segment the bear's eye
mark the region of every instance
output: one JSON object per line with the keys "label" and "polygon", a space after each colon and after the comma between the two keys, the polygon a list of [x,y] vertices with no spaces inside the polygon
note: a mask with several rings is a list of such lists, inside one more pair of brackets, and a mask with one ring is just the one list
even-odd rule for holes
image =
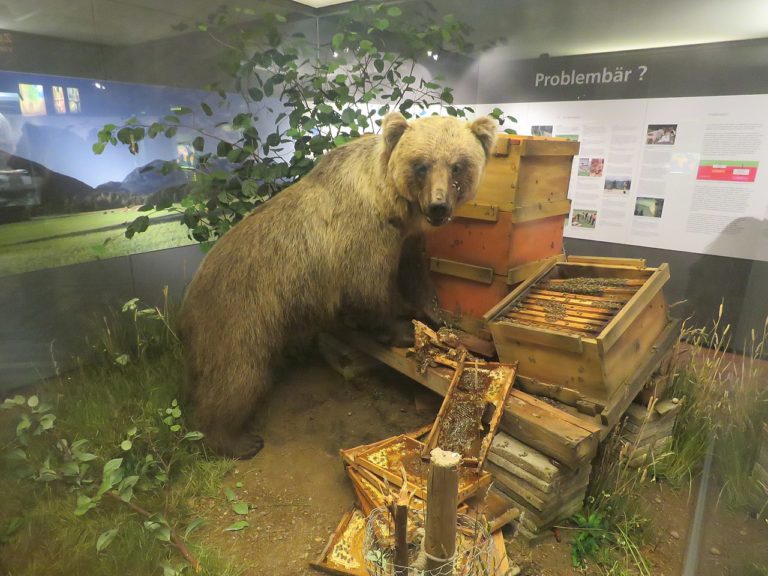
{"label": "bear's eye", "polygon": [[416,175],[420,178],[424,178],[427,174],[429,170],[429,166],[426,163],[420,162],[413,164],[413,170]]}
{"label": "bear's eye", "polygon": [[455,178],[456,177],[462,174],[464,167],[461,163],[457,163],[452,165],[452,174]]}

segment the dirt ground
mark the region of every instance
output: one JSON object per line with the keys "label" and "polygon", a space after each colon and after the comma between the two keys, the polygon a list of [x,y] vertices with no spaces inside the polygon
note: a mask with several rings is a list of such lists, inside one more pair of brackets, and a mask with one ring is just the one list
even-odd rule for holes
{"label": "dirt ground", "polygon": [[[319,555],[344,512],[355,502],[353,490],[344,472],[338,449],[361,445],[411,430],[434,420],[441,399],[405,377],[385,367],[361,379],[346,381],[316,358],[305,365],[290,371],[273,390],[258,416],[266,446],[252,461],[239,462],[227,484],[242,501],[250,503],[252,510],[246,518],[251,526],[239,532],[223,532],[224,528],[244,517],[235,515],[223,498],[194,503],[207,522],[198,534],[228,557],[239,558],[247,576],[295,576],[320,574],[307,564]],[[717,507],[717,487],[713,485],[704,522],[704,533],[697,576],[739,576],[746,560],[768,545],[768,523]],[[678,492],[663,483],[648,484],[643,493],[653,532],[649,544],[642,549],[654,576],[676,576],[682,574],[691,521],[697,493]],[[584,573],[570,567],[570,531],[560,530],[560,543],[551,532],[531,547],[513,539],[508,545],[511,559],[520,567],[522,576],[555,576]],[[586,574],[605,574],[594,568]]]}

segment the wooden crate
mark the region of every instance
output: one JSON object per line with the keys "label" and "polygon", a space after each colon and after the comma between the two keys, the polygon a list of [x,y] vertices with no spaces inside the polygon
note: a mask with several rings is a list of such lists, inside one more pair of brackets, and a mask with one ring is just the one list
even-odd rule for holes
{"label": "wooden crate", "polygon": [[511,211],[518,210],[521,215],[526,211],[520,209],[529,208],[534,211],[528,215],[536,219],[536,206],[566,201],[572,169],[573,158],[579,151],[580,143],[564,139],[499,134],[475,199],[476,203],[496,205],[503,210]]}
{"label": "wooden crate", "polygon": [[[582,403],[591,404],[606,424],[614,425],[620,414],[637,394],[642,385],[635,376],[654,350],[656,343],[669,326],[668,307],[662,288],[670,276],[666,263],[656,268],[645,267],[644,261],[621,260],[617,265],[608,260],[597,263],[570,257],[567,262],[546,264],[485,315],[501,362],[519,361],[518,376],[539,388],[544,395],[549,387],[560,392],[572,391]],[[585,278],[595,280],[597,289],[592,285]],[[591,290],[591,294],[573,293]]]}

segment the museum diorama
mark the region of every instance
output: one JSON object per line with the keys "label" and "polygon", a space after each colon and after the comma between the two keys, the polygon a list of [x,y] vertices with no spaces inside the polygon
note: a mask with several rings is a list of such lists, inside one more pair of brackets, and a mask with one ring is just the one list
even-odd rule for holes
{"label": "museum diorama", "polygon": [[768,576],[768,122],[768,8],[748,0],[734,0],[728,22],[715,0],[561,2],[272,0],[217,6],[198,0],[163,2],[12,0],[0,5],[0,484],[0,573],[11,575],[150,575],[555,576],[568,574],[662,576]]}

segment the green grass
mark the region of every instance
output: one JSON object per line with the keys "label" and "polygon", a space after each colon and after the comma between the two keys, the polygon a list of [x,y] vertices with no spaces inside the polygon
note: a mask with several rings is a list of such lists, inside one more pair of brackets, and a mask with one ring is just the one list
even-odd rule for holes
{"label": "green grass", "polygon": [[[153,315],[146,315],[138,308],[118,315],[94,341],[94,363],[28,392],[53,405],[52,412],[57,416],[53,429],[33,437],[25,450],[38,465],[47,454],[57,454],[55,446],[61,440],[88,439],[88,451],[98,456],[91,468],[98,486],[102,465],[112,458],[132,457],[139,463],[148,452],[176,459],[171,476],[164,489],[137,486],[132,502],[151,512],[164,512],[181,536],[186,526],[198,517],[192,505],[202,498],[221,498],[221,483],[233,467],[233,460],[209,459],[198,443],[177,447],[172,442],[174,436],[162,422],[166,407],[178,396],[181,367],[180,346],[162,319],[172,328],[172,315],[168,307]],[[184,567],[185,561],[174,547],[157,539],[142,526],[145,519],[123,503],[109,499],[83,516],[74,515],[78,492],[65,481],[42,482],[19,478],[20,465],[4,456],[0,462],[0,573],[35,576],[103,575],[128,574],[139,576],[163,574],[162,564]],[[234,576],[241,570],[196,539],[194,531],[185,542],[203,566],[203,575]],[[0,454],[19,447],[15,430],[21,408],[0,411]],[[96,543],[100,533],[118,527],[118,534],[106,550],[97,553]],[[129,454],[119,446],[132,426],[139,430]],[[124,354],[131,359],[122,366],[113,361]],[[194,573],[188,566],[183,573]]]}
{"label": "green grass", "polygon": [[0,277],[47,268],[56,267],[186,245],[195,244],[187,236],[187,228],[176,222],[165,222],[149,226],[146,232],[135,235],[132,239],[125,238],[122,229],[97,232],[87,232],[74,236],[44,240],[24,244],[0,245]]}
{"label": "green grass", "polygon": [[751,476],[763,423],[768,421],[768,389],[765,385],[766,367],[759,360],[764,356],[768,333],[765,327],[762,334],[754,334],[743,357],[727,355],[730,329],[716,324],[709,330],[690,330],[683,332],[691,345],[688,359],[678,370],[670,394],[683,399],[683,405],[675,423],[671,453],[655,466],[655,473],[678,487],[691,486],[699,474],[709,443],[713,442],[713,471],[720,485],[720,500],[730,507],[757,512],[766,505],[766,497]]}
{"label": "green grass", "polygon": [[[53,216],[38,217],[27,221],[0,225],[0,247],[44,239],[65,234],[77,233],[105,227],[131,223],[139,214],[135,208],[126,208]],[[150,215],[151,219],[164,216],[164,213]]]}

